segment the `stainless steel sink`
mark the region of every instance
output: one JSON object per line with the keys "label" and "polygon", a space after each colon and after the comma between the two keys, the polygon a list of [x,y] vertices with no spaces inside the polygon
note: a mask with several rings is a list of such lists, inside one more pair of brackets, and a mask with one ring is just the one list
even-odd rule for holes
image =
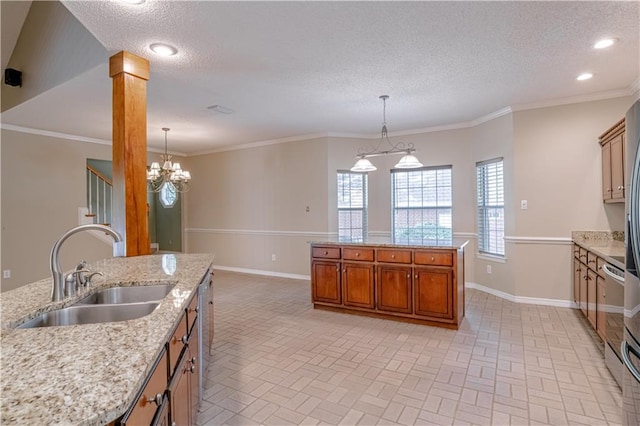
{"label": "stainless steel sink", "polygon": [[161,300],[171,291],[174,285],[155,285],[128,287],[115,287],[99,291],[80,300],[76,305],[101,304],[116,304],[135,303],[157,301]]}
{"label": "stainless steel sink", "polygon": [[147,315],[153,312],[160,303],[156,302],[152,303],[119,304],[105,305],[85,305],[73,306],[58,310],[45,313],[17,327],[19,328],[27,328],[61,326],[112,322],[136,319]]}

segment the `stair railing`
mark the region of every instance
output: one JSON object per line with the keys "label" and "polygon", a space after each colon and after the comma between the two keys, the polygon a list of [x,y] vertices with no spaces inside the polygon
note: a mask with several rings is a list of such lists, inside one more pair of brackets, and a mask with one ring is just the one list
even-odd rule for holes
{"label": "stair railing", "polygon": [[88,210],[87,217],[94,217],[93,222],[96,223],[110,226],[111,220],[112,182],[97,170],[89,165],[86,166],[87,184],[87,208]]}

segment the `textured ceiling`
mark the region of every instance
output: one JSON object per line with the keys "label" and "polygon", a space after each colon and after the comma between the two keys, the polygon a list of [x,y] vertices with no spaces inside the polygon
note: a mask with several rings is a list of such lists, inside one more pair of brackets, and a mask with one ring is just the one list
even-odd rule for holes
{"label": "textured ceiling", "polygon": [[[64,1],[65,5],[111,54],[124,49],[151,60],[151,76],[148,86],[148,131],[150,147],[163,145],[162,127],[170,127],[169,142],[172,151],[196,153],[233,145],[325,132],[375,135],[379,133],[382,111],[379,95],[388,93],[387,120],[390,133],[468,122],[509,106],[546,102],[567,98],[628,91],[639,83],[639,2],[172,2],[148,0],[138,7],[115,1]],[[4,113],[2,122],[105,140],[111,139],[111,84],[105,64]],[[178,55],[161,59],[147,49],[151,42],[166,42],[179,48]],[[620,39],[612,48],[595,51],[592,43],[605,36]],[[230,115],[215,113],[206,108],[217,103],[235,111]],[[588,70],[596,75],[591,81],[577,82],[574,77]]]}

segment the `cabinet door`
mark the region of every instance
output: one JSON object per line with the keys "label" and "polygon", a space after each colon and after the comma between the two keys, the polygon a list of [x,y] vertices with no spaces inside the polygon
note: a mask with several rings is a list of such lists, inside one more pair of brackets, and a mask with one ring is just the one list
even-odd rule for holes
{"label": "cabinet door", "polygon": [[580,297],[579,302],[579,306],[582,312],[585,317],[587,316],[587,268],[585,264],[580,263],[580,286],[579,295]]}
{"label": "cabinet door", "polygon": [[453,319],[453,272],[451,269],[423,268],[415,268],[414,285],[414,313],[418,315],[423,315],[433,317]]}
{"label": "cabinet door", "polygon": [[374,309],[374,266],[370,264],[343,263],[343,275],[342,279],[343,295],[343,302],[345,306],[352,306]]}
{"label": "cabinet door", "polygon": [[597,275],[593,271],[588,269],[587,272],[587,318],[595,330],[596,326],[596,279]]}
{"label": "cabinet door", "polygon": [[610,200],[612,195],[611,165],[611,144],[608,142],[602,146],[602,192],[603,200]]}
{"label": "cabinet door", "polygon": [[624,149],[623,136],[622,134],[612,139],[610,143],[609,142],[611,154],[611,198],[615,200],[623,200],[625,196],[624,185]]}
{"label": "cabinet door", "polygon": [[213,277],[214,273],[212,271],[211,276],[211,281],[209,285],[208,294],[207,299],[208,297],[208,307],[209,311],[208,315],[208,346],[206,349],[211,356],[212,354],[212,350],[214,335],[214,300],[213,281]]}
{"label": "cabinet door", "polygon": [[411,268],[400,266],[385,266],[378,266],[378,270],[376,288],[376,306],[378,310],[385,311],[407,313],[412,313],[412,289]]}
{"label": "cabinet door", "polygon": [[189,396],[191,407],[191,424],[195,424],[200,398],[200,389],[199,370],[201,361],[198,357],[199,333],[199,327],[194,327],[190,336],[189,345],[189,358],[186,364],[190,371],[190,377],[189,381],[190,383]]}
{"label": "cabinet door", "polygon": [[190,386],[189,382],[192,374],[190,370],[191,365],[188,361],[187,356],[183,356],[175,372],[174,379],[169,390],[171,403],[171,414],[172,424],[179,426],[186,426],[190,425],[191,406],[189,396]]}
{"label": "cabinet door", "polygon": [[341,304],[341,297],[340,266],[340,262],[318,261],[313,261],[312,266],[312,293],[313,301],[328,302],[328,303]]}
{"label": "cabinet door", "polygon": [[596,279],[596,329],[601,338],[604,340],[606,339],[606,323],[607,319],[606,306],[606,298],[604,281],[599,275]]}
{"label": "cabinet door", "polygon": [[575,303],[579,305],[580,297],[580,280],[581,274],[580,263],[577,258],[574,258],[573,263],[574,272],[573,275],[573,299]]}

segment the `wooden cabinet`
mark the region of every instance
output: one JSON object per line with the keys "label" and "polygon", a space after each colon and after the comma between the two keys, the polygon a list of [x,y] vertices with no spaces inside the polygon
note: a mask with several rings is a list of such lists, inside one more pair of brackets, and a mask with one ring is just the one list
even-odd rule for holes
{"label": "wooden cabinet", "polygon": [[587,318],[591,324],[594,329],[596,328],[596,273],[591,270],[592,269],[587,269],[587,274],[586,278],[587,282]]}
{"label": "wooden cabinet", "polygon": [[624,169],[624,160],[625,156],[624,147],[624,141],[625,119],[623,118],[599,137],[599,141],[602,151],[602,187],[603,201],[607,203],[616,202],[624,202],[625,198]]}
{"label": "wooden cabinet", "polygon": [[[205,301],[213,301],[213,292],[209,275],[207,275],[207,282],[203,282],[184,310],[170,338],[165,344],[160,355],[154,364],[152,371],[135,403],[116,424],[123,425],[169,425],[184,426],[195,425],[200,401],[200,365],[203,361],[200,349],[200,327],[202,320],[198,318],[200,311],[199,294],[204,295]],[[211,331],[214,325],[209,322]],[[211,310],[210,317],[214,316]]]}
{"label": "wooden cabinet", "polygon": [[376,288],[377,294],[377,310],[382,311],[405,313],[412,313],[412,290],[411,267],[388,265],[379,265],[377,275],[378,279]]}
{"label": "wooden cabinet", "polygon": [[166,386],[167,384],[167,353],[165,349],[155,364],[152,372],[132,409],[123,418],[119,423],[123,425],[144,425],[151,424],[159,408],[163,405]]}
{"label": "wooden cabinet", "polygon": [[341,285],[340,262],[330,261],[320,261],[314,260],[311,267],[312,295],[312,300],[317,301],[326,302],[336,304],[342,304],[341,293]]}
{"label": "wooden cabinet", "polygon": [[607,318],[606,296],[604,282],[604,272],[601,266],[606,262],[596,254],[574,243],[573,258],[573,284],[574,300],[593,328],[603,341],[605,339]]}
{"label": "wooden cabinet", "polygon": [[607,314],[605,309],[606,305],[606,296],[604,282],[602,278],[598,276],[596,286],[596,305],[597,309],[596,314],[596,330],[602,339],[605,340],[606,336],[606,330]]}
{"label": "wooden cabinet", "polygon": [[453,312],[453,274],[451,270],[447,269],[421,267],[415,268],[414,277],[414,310],[416,314],[434,317],[448,318],[452,318]]}
{"label": "wooden cabinet", "polygon": [[457,329],[464,315],[464,248],[427,249],[418,247],[357,244],[324,244],[311,244],[311,286],[312,301],[315,309],[326,309]]}
{"label": "wooden cabinet", "polygon": [[343,300],[345,306],[360,307],[374,309],[374,268],[372,264],[345,263],[343,265],[342,287],[343,289]]}

